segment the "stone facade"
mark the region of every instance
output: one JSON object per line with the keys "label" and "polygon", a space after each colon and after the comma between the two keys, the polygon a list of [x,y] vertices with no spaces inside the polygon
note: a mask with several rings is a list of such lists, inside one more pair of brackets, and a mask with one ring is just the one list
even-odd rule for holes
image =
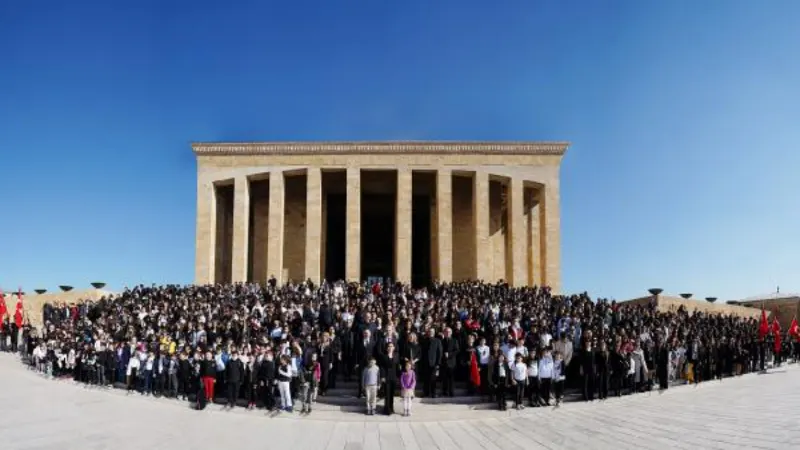
{"label": "stone facade", "polygon": [[[353,143],[289,143],[193,143],[198,165],[195,281],[201,283],[251,281],[263,282],[272,275],[281,281],[310,279],[317,281],[336,273],[351,281],[375,274],[407,282],[420,275],[444,281],[474,279],[493,281],[503,279],[516,286],[545,284],[560,292],[560,165],[567,143],[397,142]],[[387,262],[374,255],[392,255]]]}
{"label": "stone facade", "polygon": [[[30,322],[34,326],[40,329],[42,325],[42,312],[45,304],[66,304],[68,305],[82,303],[86,301],[97,301],[103,298],[111,298],[118,294],[114,293],[116,292],[98,289],[86,289],[82,290],[74,290],[67,292],[63,292],[59,291],[40,294],[31,293],[28,295],[23,295],[23,307],[24,315]],[[16,310],[16,305],[18,298],[17,293],[6,293],[5,298],[9,313],[12,318]]]}
{"label": "stone facade", "polygon": [[788,329],[793,318],[800,317],[800,296],[794,295],[789,295],[783,296],[777,293],[767,297],[745,299],[734,303],[743,307],[748,307],[760,310],[763,308],[767,313],[772,321],[776,316],[784,331]]}
{"label": "stone facade", "polygon": [[675,296],[660,294],[656,296],[647,296],[620,302],[621,304],[630,305],[645,305],[655,301],[657,310],[661,312],[676,312],[682,305],[689,312],[695,311],[712,314],[732,315],[747,318],[755,318],[760,317],[760,310],[755,308],[726,303],[710,303],[701,299],[685,299],[679,296]]}

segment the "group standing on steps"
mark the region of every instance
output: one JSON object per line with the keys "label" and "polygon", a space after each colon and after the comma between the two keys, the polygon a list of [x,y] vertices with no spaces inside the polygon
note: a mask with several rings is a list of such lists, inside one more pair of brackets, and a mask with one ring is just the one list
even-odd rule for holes
{"label": "group standing on steps", "polygon": [[401,395],[404,415],[411,415],[415,398],[480,396],[504,409],[510,400],[517,409],[558,404],[572,391],[589,401],[667,387],[677,382],[701,382],[763,369],[767,360],[797,359],[796,332],[760,333],[758,320],[680,310],[661,313],[652,305],[624,305],[602,299],[592,300],[587,294],[553,295],[547,287],[513,288],[504,283],[473,282],[437,283],[422,289],[399,283],[288,283],[280,286],[273,278],[264,285],[244,283],[201,286],[138,286],[97,302],[44,305],[41,329],[24,326],[21,345],[13,346],[9,335],[4,333],[0,348],[23,351],[36,369],[51,377],[72,377],[75,381],[100,386],[122,386],[132,393],[188,399],[202,409],[208,402],[286,412],[311,413],[319,396],[348,394],[366,399],[366,414],[375,414],[379,398],[383,398],[383,414],[394,414],[395,395]]}

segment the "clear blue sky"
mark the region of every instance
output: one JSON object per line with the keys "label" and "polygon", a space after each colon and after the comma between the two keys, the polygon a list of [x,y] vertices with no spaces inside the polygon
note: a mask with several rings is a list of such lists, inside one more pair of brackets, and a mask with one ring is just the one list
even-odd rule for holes
{"label": "clear blue sky", "polygon": [[383,139],[568,140],[573,143],[562,168],[563,277],[565,289],[621,298],[639,295],[650,287],[728,299],[780,290],[800,290],[800,204],[797,175],[800,163],[800,1],[502,1],[441,1],[76,1],[0,1],[0,171],[2,178],[0,237],[0,285],[6,289],[56,288],[61,283],[87,288],[90,281],[106,281],[113,289],[136,283],[192,282],[195,221],[195,163],[188,142],[208,140],[379,140]]}

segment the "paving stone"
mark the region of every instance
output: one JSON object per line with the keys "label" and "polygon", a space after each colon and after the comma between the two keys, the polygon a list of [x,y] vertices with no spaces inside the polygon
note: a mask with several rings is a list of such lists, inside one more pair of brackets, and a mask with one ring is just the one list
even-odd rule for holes
{"label": "paving stone", "polygon": [[800,442],[800,411],[800,367],[790,366],[718,382],[672,388],[662,394],[656,392],[589,403],[569,403],[557,408],[541,408],[509,411],[479,410],[458,406],[415,404],[413,417],[365,416],[354,411],[316,410],[311,415],[273,414],[239,408],[229,412],[213,404],[203,412],[193,411],[184,402],[131,395],[119,390],[87,388],[69,381],[49,380],[27,369],[11,354],[0,354],[0,404],[4,405],[0,429],[3,450],[98,449],[137,450],[142,449],[213,448],[235,442],[236,450],[269,448],[277,443],[290,443],[295,448],[336,450],[471,449],[653,449],[797,449]]}

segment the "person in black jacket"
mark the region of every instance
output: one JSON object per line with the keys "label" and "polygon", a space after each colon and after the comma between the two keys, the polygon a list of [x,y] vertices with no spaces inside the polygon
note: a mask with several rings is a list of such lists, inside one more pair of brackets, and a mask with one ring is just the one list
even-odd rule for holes
{"label": "person in black jacket", "polygon": [[431,328],[427,338],[423,341],[422,348],[422,352],[424,391],[424,396],[436,398],[436,379],[442,359],[443,351],[442,342],[436,336],[435,329]]}
{"label": "person in black jacket", "polygon": [[327,390],[329,386],[329,379],[333,365],[333,352],[331,346],[331,341],[329,333],[323,333],[322,337],[317,353],[319,358],[321,373],[319,387],[319,394],[323,396],[327,395]]}
{"label": "person in black jacket", "polygon": [[452,330],[449,328],[445,328],[442,343],[443,356],[442,361],[442,396],[454,397],[454,381],[457,362],[460,349],[459,340],[452,336]]}
{"label": "person in black jacket", "polygon": [[329,305],[327,300],[323,300],[320,306],[318,314],[318,322],[321,329],[326,330],[330,329],[333,324],[333,314],[332,310]]}
{"label": "person in black jacket", "polygon": [[597,353],[596,365],[598,374],[597,380],[599,384],[598,389],[599,398],[604,401],[607,397],[609,388],[611,372],[611,356],[606,341],[602,340],[600,345],[600,349]]}
{"label": "person in black jacket", "polygon": [[595,387],[597,372],[597,358],[595,350],[592,345],[591,336],[589,336],[584,342],[584,347],[580,356],[580,364],[581,374],[583,378],[583,388],[582,395],[584,401],[594,401],[595,391]]}
{"label": "person in black jacket", "polygon": [[225,372],[227,382],[228,392],[227,406],[232,409],[236,404],[240,388],[244,379],[245,369],[243,364],[239,357],[238,351],[233,349],[231,358],[226,366]]}
{"label": "person in black jacket", "polygon": [[250,357],[250,362],[247,368],[247,377],[246,390],[248,402],[247,409],[254,409],[259,398],[259,392],[258,373],[260,366],[263,362],[263,354],[252,354]]}
{"label": "person in black jacket", "polygon": [[669,381],[668,382],[669,366],[669,359],[670,349],[667,343],[659,339],[656,344],[656,355],[655,359],[656,363],[656,373],[659,383],[659,389],[664,390],[668,389]]}
{"label": "person in black jacket", "polygon": [[269,412],[275,408],[275,397],[274,392],[276,369],[273,353],[269,351],[259,366],[258,373],[258,379],[264,406]]}
{"label": "person in black jacket", "polygon": [[215,394],[214,384],[216,383],[216,375],[217,377],[216,365],[213,354],[209,351],[205,355],[205,359],[202,360],[200,364],[200,375],[204,396],[207,402],[213,403]]}
{"label": "person in black jacket", "polygon": [[[371,336],[370,330],[363,330],[363,337],[360,343],[356,344],[355,352],[356,354],[356,372],[367,366],[368,360],[375,355],[375,343]],[[358,377],[358,397],[360,398],[365,395],[363,387],[363,377]]]}
{"label": "person in black jacket", "polygon": [[492,362],[488,371],[489,377],[488,383],[492,386],[493,391],[495,394],[499,409],[503,411],[507,410],[506,390],[510,383],[510,369],[506,362],[505,355],[501,352],[499,352],[496,359]]}
{"label": "person in black jacket", "polygon": [[381,354],[381,363],[380,365],[382,378],[385,388],[384,414],[389,415],[394,414],[394,406],[393,406],[398,380],[397,373],[399,369],[399,356],[393,343],[387,343],[385,354]]}
{"label": "person in black jacket", "polygon": [[105,344],[100,344],[100,348],[97,354],[95,362],[96,364],[96,378],[98,386],[106,386],[106,370],[108,362],[108,354],[105,348]]}
{"label": "person in black jacket", "polygon": [[340,339],[336,332],[335,328],[331,326],[330,331],[331,340],[330,344],[331,358],[331,367],[328,374],[327,382],[328,384],[326,389],[335,389],[337,376],[340,373],[342,364],[342,348]]}
{"label": "person in black jacket", "polygon": [[105,352],[106,354],[105,359],[106,365],[105,369],[106,377],[106,382],[111,384],[112,388],[114,384],[114,372],[116,367],[118,363],[117,358],[117,354],[112,345],[107,345]]}
{"label": "person in black jacket", "polygon": [[183,352],[179,355],[178,368],[178,396],[184,400],[186,400],[192,385],[192,372],[190,362],[185,352]]}
{"label": "person in black jacket", "polygon": [[345,381],[351,381],[357,362],[357,356],[355,351],[358,339],[357,338],[357,334],[353,328],[352,318],[344,324],[338,333],[341,347],[341,353],[342,357],[341,366]]}

